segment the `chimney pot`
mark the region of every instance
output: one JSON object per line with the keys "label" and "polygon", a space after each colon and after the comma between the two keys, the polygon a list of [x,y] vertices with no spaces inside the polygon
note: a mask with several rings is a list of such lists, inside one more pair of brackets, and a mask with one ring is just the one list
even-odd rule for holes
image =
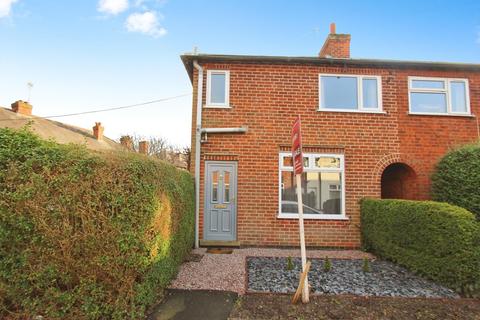
{"label": "chimney pot", "polygon": [[32,115],[32,105],[25,101],[19,100],[11,104],[11,108],[13,112],[24,115]]}
{"label": "chimney pot", "polygon": [[132,151],[134,150],[133,145],[133,138],[127,135],[126,136],[122,136],[120,139],[120,144],[127,149],[127,150]]}
{"label": "chimney pot", "polygon": [[140,141],[139,144],[139,153],[143,154],[148,155],[148,148],[149,144],[148,141]]}
{"label": "chimney pot", "polygon": [[336,34],[336,27],[335,23],[331,23],[330,26],[330,34]]}
{"label": "chimney pot", "polygon": [[101,122],[95,122],[95,126],[93,128],[93,133],[94,137],[98,140],[103,140],[104,127],[101,124]]}

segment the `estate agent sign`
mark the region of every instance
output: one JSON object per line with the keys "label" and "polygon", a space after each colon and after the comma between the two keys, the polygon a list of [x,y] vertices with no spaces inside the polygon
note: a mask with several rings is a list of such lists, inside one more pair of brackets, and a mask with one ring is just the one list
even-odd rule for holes
{"label": "estate agent sign", "polygon": [[301,178],[303,171],[303,157],[302,150],[301,127],[301,120],[298,115],[293,125],[291,138],[292,142],[292,152],[294,172],[296,178],[296,182],[298,206],[298,211],[300,235],[302,269],[303,273],[301,279],[304,279],[304,283],[300,282],[299,288],[302,288],[302,302],[306,304],[309,300],[308,276],[307,275],[308,271],[306,257],[305,239],[304,232],[303,209]]}

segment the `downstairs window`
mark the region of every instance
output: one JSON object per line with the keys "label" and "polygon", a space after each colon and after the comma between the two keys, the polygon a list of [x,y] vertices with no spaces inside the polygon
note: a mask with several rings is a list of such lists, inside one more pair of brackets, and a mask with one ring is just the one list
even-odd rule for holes
{"label": "downstairs window", "polygon": [[[345,219],[345,199],[344,176],[344,156],[336,154],[310,154],[308,153],[304,155],[304,171],[301,177],[304,218],[309,219]],[[291,153],[284,153],[279,154],[279,218],[298,218],[298,210],[296,180],[293,170]]]}

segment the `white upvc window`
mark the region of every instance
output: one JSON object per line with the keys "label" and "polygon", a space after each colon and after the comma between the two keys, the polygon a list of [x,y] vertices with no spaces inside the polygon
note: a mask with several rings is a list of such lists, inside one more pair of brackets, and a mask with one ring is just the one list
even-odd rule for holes
{"label": "white upvc window", "polygon": [[408,77],[409,99],[409,114],[432,115],[471,115],[470,110],[469,87],[467,79],[445,78],[419,77]]}
{"label": "white upvc window", "polygon": [[[345,188],[344,165],[344,155],[340,154],[306,153],[304,156],[304,171],[301,177],[302,185],[302,192],[304,219],[329,219],[344,220],[348,219],[345,214]],[[278,218],[294,219],[298,218],[298,209],[296,181],[293,169],[293,162],[291,153],[285,152],[279,153],[279,197]]]}
{"label": "white upvc window", "polygon": [[319,111],[355,112],[360,112],[383,113],[382,108],[382,97],[381,76],[361,75],[335,74],[319,74]]}
{"label": "white upvc window", "polygon": [[206,102],[206,107],[211,108],[230,108],[229,101],[230,72],[225,70],[207,70],[207,79]]}

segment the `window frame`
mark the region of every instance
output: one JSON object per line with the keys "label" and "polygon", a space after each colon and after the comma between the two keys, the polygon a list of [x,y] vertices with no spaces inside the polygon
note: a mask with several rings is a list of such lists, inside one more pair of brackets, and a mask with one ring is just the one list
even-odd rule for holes
{"label": "window frame", "polygon": [[[382,77],[377,75],[369,75],[347,74],[336,74],[320,73],[318,77],[318,111],[339,112],[376,113],[386,113],[383,111],[382,90]],[[322,107],[322,95],[321,80],[322,76],[325,77],[345,77],[356,78],[357,82],[357,109],[338,108],[334,108]],[[377,108],[365,108],[363,105],[363,79],[375,79],[377,82]]]}
{"label": "window frame", "polygon": [[[468,78],[456,78],[434,77],[410,76],[408,78],[408,92],[409,114],[416,115],[426,115],[449,116],[471,116],[470,95]],[[446,102],[447,112],[438,113],[434,112],[412,112],[411,93],[444,93],[446,96]],[[452,111],[451,90],[450,86],[452,82],[463,82],[465,85],[465,94],[466,112],[456,112]],[[443,81],[444,85],[444,89],[436,88],[412,88],[412,82],[416,80],[425,81]]]}
{"label": "window frame", "polygon": [[[341,193],[341,210],[340,214],[303,214],[304,219],[319,220],[350,220],[346,215],[345,200],[345,159],[344,154],[324,153],[304,153],[303,156],[309,158],[309,167],[304,168],[304,172],[327,172],[340,173],[341,177],[340,191]],[[283,166],[283,158],[286,156],[290,157],[292,156],[291,152],[279,152],[278,182],[278,206],[277,219],[298,219],[298,213],[282,213],[282,171],[293,172],[293,166]],[[340,168],[314,168],[315,164],[314,157],[336,157],[340,159]]]}
{"label": "window frame", "polygon": [[[228,70],[207,70],[207,78],[206,99],[206,103],[205,108],[231,108],[230,105],[229,97],[230,93],[230,71]],[[211,100],[211,82],[212,74],[224,74],[225,76],[225,102],[223,103],[213,103]]]}

